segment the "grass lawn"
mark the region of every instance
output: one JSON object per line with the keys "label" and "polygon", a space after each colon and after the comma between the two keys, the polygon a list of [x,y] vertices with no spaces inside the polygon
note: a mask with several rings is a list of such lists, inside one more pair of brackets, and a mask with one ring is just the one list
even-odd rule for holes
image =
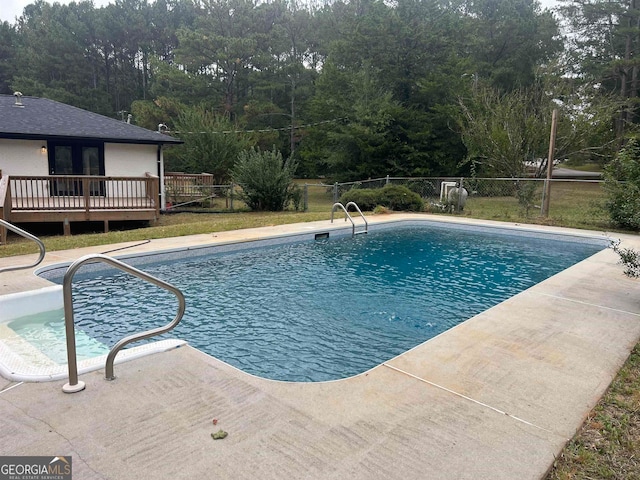
{"label": "grass lawn", "polygon": [[546,480],[593,479],[640,480],[640,344],[635,347],[626,363],[574,438],[569,442],[554,465]]}
{"label": "grass lawn", "polygon": [[[107,233],[96,233],[74,234],[70,236],[38,234],[48,251],[63,250],[88,246],[92,246],[142,240],[182,236],[266,226],[330,219],[330,209],[323,212],[251,212],[203,214],[197,213],[181,213],[161,215],[157,225],[125,230],[113,230]],[[14,234],[9,234],[8,245],[0,245],[0,257],[4,257],[37,252],[37,247],[34,243]],[[23,226],[26,230],[30,230],[28,224]]]}
{"label": "grass lawn", "polygon": [[[511,222],[540,224],[597,230],[606,230],[611,229],[608,216],[603,206],[605,196],[601,183],[552,182],[549,215],[546,219],[540,216],[541,206],[539,200],[526,212],[515,196],[487,197],[470,197],[462,214],[469,217]],[[542,183],[534,196],[538,199],[542,199]]]}
{"label": "grass lawn", "polygon": [[[640,480],[640,344],[635,349],[598,405],[590,414],[582,428],[563,451],[546,480],[593,479]],[[48,251],[158,238],[179,236],[282,224],[329,219],[332,203],[331,187],[311,185],[308,189],[308,212],[245,212],[208,214],[186,213],[162,215],[156,226],[102,233],[75,234],[69,237],[58,235],[40,235]],[[600,231],[613,230],[603,207],[604,194],[600,183],[553,182],[549,218],[539,217],[540,206],[534,206],[526,213],[514,196],[470,197],[462,215],[468,217],[522,223],[532,223],[590,229]],[[0,245],[0,257],[4,257],[37,252],[37,248],[33,243],[11,234],[8,245]]]}

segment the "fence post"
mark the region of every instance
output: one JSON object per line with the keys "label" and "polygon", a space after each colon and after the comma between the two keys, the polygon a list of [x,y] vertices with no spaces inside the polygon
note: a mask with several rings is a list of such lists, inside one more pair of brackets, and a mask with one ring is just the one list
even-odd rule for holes
{"label": "fence post", "polygon": [[540,211],[540,216],[544,216],[545,214],[545,209],[546,193],[548,189],[548,183],[549,181],[546,177],[543,181],[543,186],[541,202]]}
{"label": "fence post", "polygon": [[386,180],[385,186],[386,184],[387,186],[390,182],[390,177],[387,173]]}
{"label": "fence post", "polygon": [[557,119],[558,112],[555,108],[552,113],[552,120],[547,163],[547,181],[545,184],[545,194],[542,209],[542,215],[548,218],[550,206],[551,185],[553,166],[554,168],[555,146],[556,141]]}
{"label": "fence post", "polygon": [[337,203],[338,201],[338,182],[336,182],[334,183],[333,196],[333,203]]}
{"label": "fence post", "polygon": [[235,183],[231,182],[229,191],[230,203],[230,210],[233,211],[234,209],[234,202],[233,204],[234,196],[234,184]]}
{"label": "fence post", "polygon": [[306,183],[304,183],[303,192],[303,211],[306,212],[308,211],[308,184]]}

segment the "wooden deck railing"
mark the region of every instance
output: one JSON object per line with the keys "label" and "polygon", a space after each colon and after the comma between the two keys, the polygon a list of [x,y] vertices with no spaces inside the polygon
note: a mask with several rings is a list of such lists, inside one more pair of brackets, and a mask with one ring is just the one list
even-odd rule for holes
{"label": "wooden deck railing", "polygon": [[177,188],[186,187],[197,185],[214,185],[214,178],[213,174],[204,173],[198,174],[190,174],[178,172],[165,172],[164,178],[165,186],[169,186]]}
{"label": "wooden deck railing", "polygon": [[58,211],[83,210],[88,211],[107,210],[160,209],[157,195],[159,184],[158,178],[150,175],[143,177],[111,177],[59,175],[55,176],[12,176],[8,178],[11,211]]}
{"label": "wooden deck railing", "polygon": [[[110,221],[157,221],[160,213],[159,188],[159,178],[148,173],[143,177],[115,177],[62,175],[44,176],[4,176],[0,178],[0,218],[15,223],[44,222],[62,222],[65,235],[70,235],[70,222],[104,221],[104,231],[108,231]],[[6,229],[0,228],[0,242],[6,242]]]}
{"label": "wooden deck railing", "polygon": [[169,201],[179,201],[180,199],[197,197],[210,195],[214,184],[214,175],[205,173],[199,174],[190,174],[171,172],[166,172],[164,178],[165,191]]}

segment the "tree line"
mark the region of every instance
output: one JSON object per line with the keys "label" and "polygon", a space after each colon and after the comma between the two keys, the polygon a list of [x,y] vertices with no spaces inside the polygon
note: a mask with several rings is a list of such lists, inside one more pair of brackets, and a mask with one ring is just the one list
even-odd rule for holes
{"label": "tree line", "polygon": [[98,9],[89,0],[64,5],[35,0],[14,23],[0,23],[0,92],[46,97],[123,120],[132,114],[132,122],[153,130],[162,125],[187,143],[166,155],[170,169],[214,173],[220,183],[226,180],[239,152],[254,147],[269,151],[274,147],[286,157],[295,157],[300,176],[352,180],[383,175],[424,176],[472,174],[511,176],[523,175],[524,163],[547,157],[551,110],[561,109],[558,139],[558,158],[603,162],[624,145],[625,139],[636,132],[639,81],[636,53],[640,43],[640,16],[635,0],[614,2],[598,0],[564,0],[555,14],[533,0],[309,0],[303,3],[295,0],[122,0]]}

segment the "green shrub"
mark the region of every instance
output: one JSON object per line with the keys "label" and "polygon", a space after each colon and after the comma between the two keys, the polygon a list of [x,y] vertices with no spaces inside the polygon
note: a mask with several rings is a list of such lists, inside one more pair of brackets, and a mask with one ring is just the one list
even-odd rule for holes
{"label": "green shrub", "polygon": [[349,202],[355,202],[362,210],[371,211],[378,205],[376,192],[380,189],[364,189],[354,188],[342,194],[339,200],[344,206]]}
{"label": "green shrub", "polygon": [[613,241],[610,246],[620,257],[619,263],[625,267],[624,274],[631,278],[640,278],[640,253],[632,249],[626,248],[620,248],[620,240],[617,241]]}
{"label": "green shrub", "polygon": [[386,185],[385,187],[376,189],[353,189],[346,192],[340,197],[340,202],[344,204],[353,201],[363,210],[372,211],[378,206],[382,206],[395,211],[422,211],[425,207],[420,195],[403,186],[397,185]]}
{"label": "green shrub", "polygon": [[605,168],[605,187],[608,196],[606,206],[612,221],[619,227],[636,230],[640,229],[640,147],[636,139],[632,139]]}
{"label": "green shrub", "polygon": [[241,186],[242,190],[240,197],[252,210],[263,211],[283,211],[293,194],[293,176],[295,172],[296,165],[291,159],[283,160],[281,153],[275,150],[271,151],[262,151],[253,149],[240,152],[237,162],[232,171],[232,177],[235,183]]}
{"label": "green shrub", "polygon": [[522,210],[526,218],[528,218],[530,211],[534,206],[535,200],[539,198],[538,191],[538,185],[534,182],[525,182],[527,181],[521,183],[519,182],[516,183],[516,193],[515,195]]}
{"label": "green shrub", "polygon": [[437,197],[439,195],[439,191],[437,191],[436,186],[437,180],[432,180],[425,179],[423,180],[414,180],[406,182],[405,186],[412,191],[420,195],[421,198]]}
{"label": "green shrub", "polygon": [[392,212],[386,207],[381,205],[379,205],[374,208],[373,213],[375,215],[379,215],[388,214]]}
{"label": "green shrub", "polygon": [[299,185],[294,183],[291,186],[289,190],[289,198],[293,207],[295,211],[302,211],[304,208],[304,202],[303,204],[304,196],[304,191]]}

